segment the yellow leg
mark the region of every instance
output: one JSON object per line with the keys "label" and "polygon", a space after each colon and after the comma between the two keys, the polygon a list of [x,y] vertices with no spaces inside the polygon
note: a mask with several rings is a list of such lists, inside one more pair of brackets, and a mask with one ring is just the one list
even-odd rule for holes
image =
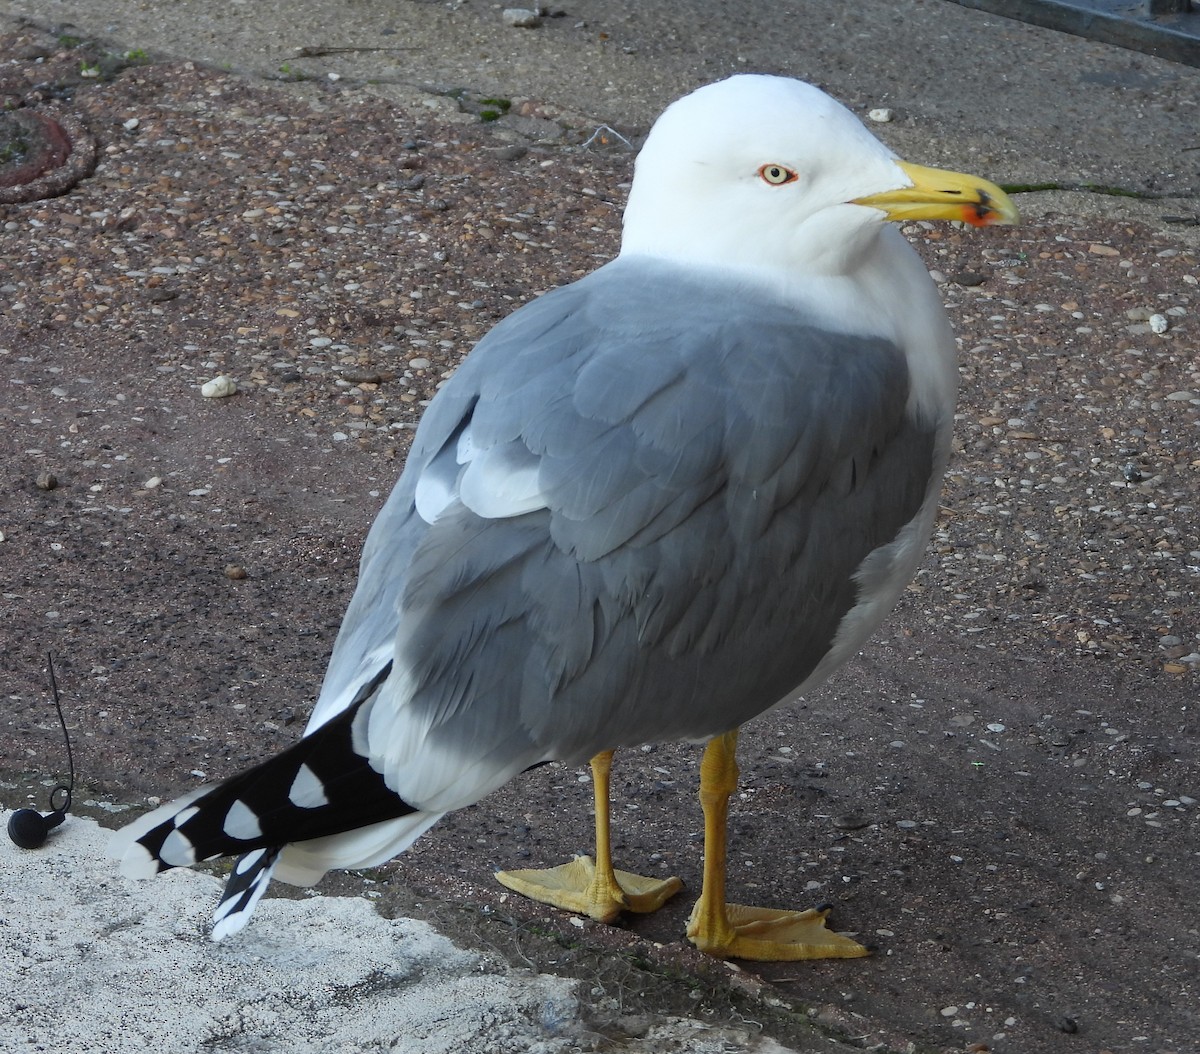
{"label": "yellow leg", "polygon": [[655,910],[682,888],[682,882],[676,877],[659,880],[613,869],[610,842],[609,784],[613,751],[597,754],[591,761],[594,788],[596,859],[580,855],[568,863],[549,869],[529,869],[499,872],[495,876],[501,884],[535,900],[589,916],[597,921],[613,922],[623,909],[643,913]]}
{"label": "yellow leg", "polygon": [[824,922],[829,910],[792,911],[756,908],[727,903],[725,890],[728,800],[737,787],[738,773],[735,754],[738,733],[735,729],[708,742],[701,764],[700,797],[705,819],[705,850],[702,891],[689,920],[687,935],[700,950],[721,958],[740,958],[759,961],[786,961],[807,959],[860,957],[870,954],[866,948],[849,938],[827,929]]}

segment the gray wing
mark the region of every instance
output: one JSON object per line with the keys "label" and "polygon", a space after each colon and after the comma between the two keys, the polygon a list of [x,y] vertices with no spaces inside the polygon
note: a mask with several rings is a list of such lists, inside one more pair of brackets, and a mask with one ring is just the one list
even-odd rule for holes
{"label": "gray wing", "polygon": [[669,738],[698,739],[730,729],[768,708],[806,679],[830,649],[843,617],[857,600],[856,572],[868,554],[892,541],[925,503],[936,471],[936,436],[907,417],[908,375],[902,351],[885,341],[833,333],[798,319],[792,310],[746,290],[705,284],[670,267],[617,261],[586,279],[544,296],[496,326],[429,406],[406,469],[367,541],[357,591],[338,642],[322,702],[331,714],[337,694],[391,658],[396,662],[370,719],[373,760],[405,800],[443,809],[474,800],[527,766],[549,758],[582,759],[604,749]]}

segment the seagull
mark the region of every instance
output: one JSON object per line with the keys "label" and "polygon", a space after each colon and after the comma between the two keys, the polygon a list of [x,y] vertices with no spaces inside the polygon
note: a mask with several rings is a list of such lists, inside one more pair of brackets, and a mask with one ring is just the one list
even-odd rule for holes
{"label": "seagull", "polygon": [[797,911],[729,904],[726,895],[727,804],[737,785],[737,730],[759,714],[813,690],[861,647],[912,579],[931,530],[950,446],[957,380],[953,337],[934,282],[893,221],[955,220],[978,226],[1017,221],[1011,200],[988,180],[901,161],[844,107],[814,86],[781,76],[739,75],[698,89],[665,109],[637,157],[618,256],[586,277],[536,298],[491,329],[427,407],[402,474],[365,541],[358,582],[303,738],[266,762],[152,811],[115,834],[110,849],[126,876],[141,877],[223,856],[237,857],[214,917],[214,940],[243,927],[272,879],[309,886],[333,868],[371,868],[401,853],[447,812],[472,804],[527,770],[550,761],[592,765],[596,853],[550,869],[500,872],[500,882],[534,899],[609,922],[623,911],[654,911],[682,887],[679,878],[653,879],[614,868],[610,846],[609,775],[614,751],[660,741],[704,742],[699,795],[706,825],[702,888],[686,930],[690,941],[713,956],[766,961],[867,955],[867,948],[825,926],[826,909]]}

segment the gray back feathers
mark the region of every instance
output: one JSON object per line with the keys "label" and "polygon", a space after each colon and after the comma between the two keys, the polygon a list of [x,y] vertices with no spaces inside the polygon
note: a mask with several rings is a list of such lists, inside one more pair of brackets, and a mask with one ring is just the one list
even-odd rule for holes
{"label": "gray back feathers", "polygon": [[[869,552],[891,541],[924,503],[935,470],[936,436],[905,417],[909,376],[902,351],[885,341],[828,332],[760,293],[697,279],[670,265],[620,259],[581,281],[548,294],[503,321],[479,345],[432,403],[420,427],[406,470],[367,540],[357,594],[347,615],[322,696],[324,707],[364,674],[360,658],[397,645],[396,662],[409,671],[402,700],[436,744],[467,756],[482,750],[505,770],[552,757],[581,760],[602,749],[662,739],[706,737],[735,727],[765,709],[805,679],[829,648],[843,615],[856,601],[854,573]],[[459,500],[446,500],[432,525],[416,513],[414,501],[421,476],[453,496],[470,467],[482,480],[520,479],[522,495],[509,499],[515,515],[479,515]],[[463,464],[464,441],[478,464]]]}

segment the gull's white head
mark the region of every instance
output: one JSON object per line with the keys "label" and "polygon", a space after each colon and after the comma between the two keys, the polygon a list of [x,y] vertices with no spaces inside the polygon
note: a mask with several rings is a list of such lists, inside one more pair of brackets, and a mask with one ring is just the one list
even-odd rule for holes
{"label": "gull's white head", "polygon": [[739,75],[699,89],[672,104],[657,120],[638,157],[624,221],[622,254],[645,254],[719,266],[828,274],[849,273],[872,248],[887,219],[952,218],[978,223],[1012,222],[1016,212],[1002,191],[985,180],[906,164],[872,135],[849,110],[815,87],[793,79],[761,75]]}

